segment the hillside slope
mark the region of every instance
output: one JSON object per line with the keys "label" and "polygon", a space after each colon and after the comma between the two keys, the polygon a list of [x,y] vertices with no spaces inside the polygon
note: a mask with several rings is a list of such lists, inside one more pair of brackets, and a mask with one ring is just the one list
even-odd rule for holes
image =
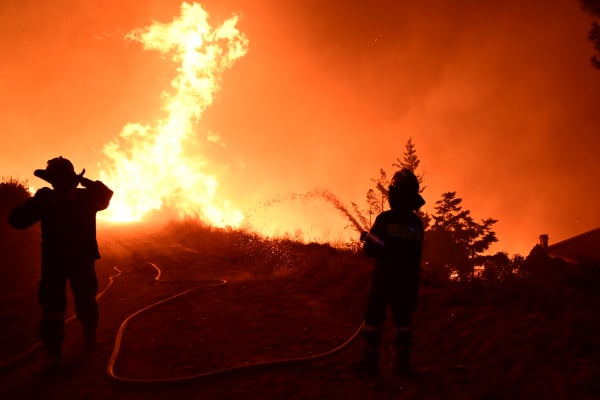
{"label": "hillside slope", "polygon": [[[312,356],[329,351],[347,340],[360,327],[372,264],[362,256],[316,244],[305,245],[288,241],[267,241],[245,233],[207,229],[188,222],[160,228],[103,228],[98,232],[103,258],[96,264],[102,288],[119,267],[121,274],[100,300],[101,318],[99,335],[101,342],[97,352],[83,357],[79,327],[76,322],[68,324],[65,374],[52,379],[38,373],[44,360],[41,350],[1,371],[0,394],[2,398],[162,399],[183,398],[306,399],[339,398],[504,399],[525,398],[548,399],[600,397],[600,318],[598,272],[580,269],[545,281],[519,280],[502,285],[433,283],[424,272],[420,306],[414,321],[415,338],[414,361],[417,373],[410,382],[392,380],[389,369],[393,326],[386,325],[382,380],[369,380],[356,375],[350,364],[363,354],[360,338],[344,350],[314,361],[260,368],[250,367],[221,375],[173,384],[121,384],[107,377],[106,370],[120,325],[129,315],[153,303],[202,284],[205,279],[227,279],[227,285],[195,290],[140,314],[128,324],[114,368],[118,376],[135,379],[161,379],[200,374],[224,368]],[[0,359],[8,360],[34,344],[39,311],[35,302],[35,262],[30,260],[24,276],[5,286],[0,294],[1,347]],[[160,281],[156,281],[157,271],[149,262],[161,268]],[[30,245],[31,238],[23,238],[23,246]]]}

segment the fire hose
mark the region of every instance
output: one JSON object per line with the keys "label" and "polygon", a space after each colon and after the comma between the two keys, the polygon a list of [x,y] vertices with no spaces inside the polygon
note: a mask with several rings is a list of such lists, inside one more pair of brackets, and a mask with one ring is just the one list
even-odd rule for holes
{"label": "fire hose", "polygon": [[[253,369],[279,367],[311,362],[328,357],[341,351],[350,345],[359,335],[363,326],[363,322],[350,337],[338,346],[325,352],[309,356],[279,359],[218,369],[200,373],[171,378],[153,378],[149,379],[139,378],[131,378],[119,375],[115,371],[115,365],[118,359],[125,330],[129,323],[136,317],[158,306],[172,301],[195,291],[206,288],[227,285],[227,280],[211,280],[195,281],[197,286],[180,292],[176,294],[153,303],[144,307],[129,315],[118,328],[112,353],[107,364],[106,373],[109,378],[117,382],[127,384],[162,384],[188,382],[205,378]],[[43,345],[39,342],[33,346],[12,359],[0,363],[0,369],[4,369],[21,361]],[[109,284],[96,296],[98,300],[112,287],[115,278],[121,275],[122,271],[117,267],[112,267],[117,273],[109,276]],[[157,273],[154,280],[158,282],[191,282],[184,281],[161,280],[161,271],[159,267],[149,261],[148,265],[155,269]],[[65,324],[71,321],[77,316],[73,315],[65,320]]]}

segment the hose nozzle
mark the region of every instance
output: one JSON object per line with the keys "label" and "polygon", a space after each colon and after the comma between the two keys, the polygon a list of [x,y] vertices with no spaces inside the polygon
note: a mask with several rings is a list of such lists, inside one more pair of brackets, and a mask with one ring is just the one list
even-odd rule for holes
{"label": "hose nozzle", "polygon": [[360,236],[360,240],[361,242],[365,242],[368,240],[382,247],[384,246],[384,241],[382,240],[377,236],[369,232],[363,231]]}

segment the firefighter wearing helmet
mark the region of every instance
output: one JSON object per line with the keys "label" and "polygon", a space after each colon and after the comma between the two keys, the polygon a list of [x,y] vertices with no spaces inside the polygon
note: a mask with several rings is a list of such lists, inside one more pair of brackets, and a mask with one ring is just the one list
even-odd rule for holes
{"label": "firefighter wearing helmet", "polygon": [[364,253],[375,260],[369,296],[366,309],[363,333],[366,344],[364,359],[359,364],[362,370],[373,376],[379,375],[379,362],[383,328],[388,307],[391,308],[394,324],[396,329],[395,342],[396,358],[395,371],[401,375],[410,375],[412,338],[411,322],[413,314],[417,307],[420,268],[424,230],[423,224],[416,211],[426,203],[419,193],[419,181],[410,169],[403,169],[395,173],[389,188],[389,199],[390,209],[378,215],[370,231],[361,233]]}
{"label": "firefighter wearing helmet", "polygon": [[[46,349],[49,359],[48,368],[54,368],[60,366],[64,333],[65,310],[67,301],[66,286],[68,280],[73,294],[77,319],[82,323],[86,349],[91,351],[95,348],[98,317],[98,306],[95,298],[98,287],[94,261],[100,257],[96,237],[96,213],[108,207],[113,192],[100,181],[93,181],[83,176],[85,169],[80,174],[76,174],[72,163],[67,158],[57,157],[48,161],[45,169],[34,170],[34,175],[50,183],[53,188],[45,187],[38,190],[33,197],[14,209],[9,216],[9,224],[18,229],[25,229],[41,221],[42,251],[41,274],[38,293],[42,314],[40,325],[40,338]],[[81,184],[84,188],[77,188]]]}

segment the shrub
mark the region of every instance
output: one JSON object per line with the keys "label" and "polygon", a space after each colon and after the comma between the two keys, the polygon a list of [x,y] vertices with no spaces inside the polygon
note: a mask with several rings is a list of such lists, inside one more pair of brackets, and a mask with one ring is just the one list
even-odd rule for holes
{"label": "shrub", "polygon": [[13,208],[27,200],[31,195],[25,182],[21,182],[13,178],[3,178],[0,182],[0,258],[4,267],[2,272],[3,278],[0,282],[0,289],[4,293],[23,280],[31,280],[31,276],[37,274],[39,270],[40,248],[40,231],[39,224],[27,230],[18,230],[11,227],[8,223],[8,216]]}

